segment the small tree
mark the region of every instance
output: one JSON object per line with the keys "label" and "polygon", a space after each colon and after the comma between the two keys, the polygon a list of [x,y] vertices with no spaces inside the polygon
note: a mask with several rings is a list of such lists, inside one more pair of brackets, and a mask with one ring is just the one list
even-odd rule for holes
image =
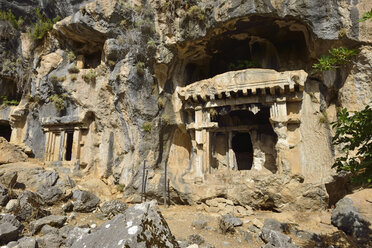
{"label": "small tree", "polygon": [[336,129],[336,132],[333,141],[333,145],[341,145],[342,156],[338,157],[332,167],[333,168],[337,168],[337,171],[347,171],[351,172],[352,178],[352,182],[371,187],[372,185],[372,111],[371,107],[367,105],[363,110],[349,112],[344,107],[338,114],[338,120],[332,123],[332,127]]}

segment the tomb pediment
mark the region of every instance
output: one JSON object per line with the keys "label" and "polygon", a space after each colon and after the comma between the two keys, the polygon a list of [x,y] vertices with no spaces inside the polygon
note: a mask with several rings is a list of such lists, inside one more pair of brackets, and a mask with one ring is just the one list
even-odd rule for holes
{"label": "tomb pediment", "polygon": [[297,86],[301,92],[307,77],[307,73],[303,70],[279,72],[269,69],[246,69],[244,70],[227,72],[216,76],[212,78],[199,81],[178,89],[178,94],[181,99],[185,101],[191,100],[198,101],[203,101],[205,102],[209,100],[228,98],[233,94],[240,93],[245,96],[249,95],[264,94],[268,92],[273,95],[278,91],[281,93],[286,92],[293,92]]}

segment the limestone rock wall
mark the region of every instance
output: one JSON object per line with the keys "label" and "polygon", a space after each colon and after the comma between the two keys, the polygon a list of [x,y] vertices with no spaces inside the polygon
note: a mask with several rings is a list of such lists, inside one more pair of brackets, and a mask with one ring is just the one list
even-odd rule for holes
{"label": "limestone rock wall", "polygon": [[[164,185],[164,167],[167,163],[172,198],[175,202],[190,203],[207,199],[201,195],[208,191],[208,197],[221,195],[231,198],[232,191],[221,191],[220,186],[232,182],[219,175],[208,175],[202,183],[189,177],[193,154],[190,134],[186,129],[182,103],[177,94],[177,88],[228,71],[229,59],[239,58],[239,47],[246,47],[240,53],[249,53],[251,60],[257,61],[261,67],[283,71],[304,69],[309,75],[304,88],[302,103],[297,106],[287,106],[289,112],[299,115],[302,123],[287,125],[287,150],[282,161],[285,174],[303,174],[305,183],[326,183],[334,172],[329,168],[337,151],[331,145],[331,131],[328,123],[336,118],[336,108],[341,106],[358,111],[371,100],[371,60],[372,22],[357,22],[361,15],[372,8],[372,4],[369,0],[353,1],[284,1],[280,0],[258,1],[174,1],[152,0],[142,4],[138,1],[120,1],[96,0],[59,3],[52,1],[32,2],[26,4],[15,1],[0,1],[1,9],[11,8],[16,14],[24,14],[32,21],[31,7],[40,6],[51,17],[58,14],[63,18],[41,42],[35,43],[5,22],[0,21],[0,27],[3,31],[0,43],[2,50],[10,51],[14,62],[19,57],[23,64],[12,71],[4,69],[5,61],[1,61],[0,85],[10,82],[20,82],[20,71],[27,76],[20,104],[9,112],[1,110],[2,119],[10,122],[13,130],[11,142],[29,147],[37,158],[44,160],[52,141],[45,134],[47,128],[58,128],[64,132],[73,129],[76,142],[72,147],[78,159],[64,162],[72,168],[78,168],[101,177],[109,178],[110,183],[126,185],[126,197],[132,201],[137,201],[142,181],[142,164],[147,159],[149,197],[161,198]],[[312,74],[312,64],[329,49],[340,45],[360,49],[360,53],[350,67],[341,68],[332,73]],[[319,185],[322,207],[327,204],[325,188]],[[276,209],[287,209],[270,195],[268,202],[273,201]],[[54,96],[63,101],[63,110],[58,109]],[[254,205],[259,208],[271,203],[264,202]],[[255,173],[246,175],[250,181],[255,177]],[[246,180],[239,177],[241,187],[247,187],[241,180]],[[251,204],[239,199],[234,200],[243,204]],[[207,190],[206,185],[216,185]],[[302,187],[305,192],[310,184]],[[316,193],[309,193],[310,200]],[[68,146],[66,140],[61,149]],[[1,94],[8,94],[4,89]],[[78,70],[71,72],[75,66]]]}

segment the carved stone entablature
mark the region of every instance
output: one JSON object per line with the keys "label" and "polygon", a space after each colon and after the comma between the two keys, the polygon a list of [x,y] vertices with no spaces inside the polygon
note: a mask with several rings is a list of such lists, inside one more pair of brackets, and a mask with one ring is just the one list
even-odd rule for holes
{"label": "carved stone entablature", "polygon": [[181,99],[185,101],[191,100],[195,102],[205,102],[213,100],[231,98],[232,95],[241,94],[244,96],[263,95],[275,95],[283,93],[295,92],[297,87],[298,91],[302,91],[308,74],[304,70],[280,72],[269,69],[245,69],[247,70],[234,71],[223,73],[212,78],[199,81],[178,89],[178,94]]}

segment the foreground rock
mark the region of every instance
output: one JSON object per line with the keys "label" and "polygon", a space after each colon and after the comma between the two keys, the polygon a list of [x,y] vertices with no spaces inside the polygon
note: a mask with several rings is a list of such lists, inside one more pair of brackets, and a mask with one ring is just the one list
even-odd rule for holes
{"label": "foreground rock", "polygon": [[141,204],[134,205],[126,210],[124,214],[120,214],[110,221],[97,228],[97,229],[94,233],[86,235],[76,241],[72,246],[74,248],[81,248],[85,247],[96,248],[106,247],[108,248],[125,247],[130,248],[161,247],[167,247],[171,248],[179,246],[171,232],[167,224],[158,209],[156,201],[152,201]]}
{"label": "foreground rock", "polygon": [[2,137],[0,137],[0,151],[1,149],[0,158],[0,164],[12,163],[17,162],[22,162],[27,160],[28,156],[18,148],[15,146],[9,143],[8,143],[6,139]]}
{"label": "foreground rock", "polygon": [[371,225],[372,221],[372,189],[366,189],[347,196],[337,202],[336,207],[332,213],[331,221],[334,226],[362,242],[371,242],[370,238],[372,235]]}
{"label": "foreground rock", "polygon": [[0,245],[5,244],[9,242],[17,240],[17,239],[20,235],[21,234],[23,229],[23,225],[17,220],[15,216],[8,214],[4,214],[6,215],[0,215]]}
{"label": "foreground rock", "polygon": [[75,201],[73,210],[79,212],[90,212],[94,210],[97,206],[100,200],[99,199],[96,195],[87,191],[77,190],[76,189],[73,193],[73,198]]}
{"label": "foreground rock", "polygon": [[58,228],[62,227],[68,217],[64,216],[51,215],[34,221],[30,223],[30,225],[29,230],[34,234],[38,233],[43,226],[48,225],[52,227],[58,227]]}
{"label": "foreground rock", "polygon": [[41,218],[46,216],[50,214],[50,212],[44,209],[41,207],[45,204],[39,194],[29,191],[23,191],[18,197],[19,204],[19,208],[15,211],[15,214],[22,220],[28,220]]}
{"label": "foreground rock", "polygon": [[110,215],[114,216],[125,212],[125,211],[128,207],[126,204],[118,200],[112,200],[103,203],[100,208],[101,208],[102,214],[103,212],[106,216],[110,216]]}
{"label": "foreground rock", "polygon": [[8,194],[8,190],[7,188],[0,184],[0,206],[5,206],[7,203],[9,199]]}
{"label": "foreground rock", "polygon": [[262,240],[266,243],[263,247],[268,248],[272,247],[291,248],[296,248],[297,246],[291,243],[292,241],[290,237],[281,233],[281,232],[264,228],[261,232],[261,236]]}

